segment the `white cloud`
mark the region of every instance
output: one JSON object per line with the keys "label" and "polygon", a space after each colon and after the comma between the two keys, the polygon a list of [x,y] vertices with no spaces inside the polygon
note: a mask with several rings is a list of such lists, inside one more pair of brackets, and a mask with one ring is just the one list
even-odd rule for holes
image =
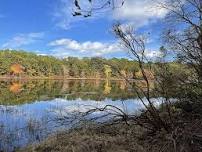
{"label": "white cloud", "polygon": [[[72,1],[66,0],[60,0],[53,14],[53,18],[55,21],[57,26],[63,29],[67,30],[73,25],[75,26],[77,22],[82,21],[80,20],[85,21],[90,19],[94,19],[102,17],[108,18],[125,21],[131,24],[137,28],[141,27],[148,24],[155,22],[158,19],[162,19],[169,12],[165,9],[157,7],[157,1],[159,0],[126,0],[123,6],[119,8],[119,7],[115,9],[108,8],[108,10],[102,10],[98,13],[94,13],[91,17],[87,18],[79,17],[74,17],[72,16],[73,8]],[[84,3],[85,1],[81,1],[82,3],[81,5],[85,8],[89,6]],[[161,0],[162,3],[166,0]]]}
{"label": "white cloud", "polygon": [[145,52],[145,56],[150,60],[154,60],[159,57],[161,57],[162,53],[159,51],[155,51],[157,50],[153,51],[155,50],[146,50]]}
{"label": "white cloud", "polygon": [[12,38],[2,45],[3,48],[13,48],[11,49],[19,48],[19,47],[31,44],[39,40],[41,40],[42,37],[43,39],[44,33],[42,32],[38,32],[40,33],[34,33],[18,34]]}
{"label": "white cloud", "polygon": [[65,56],[79,54],[85,56],[101,56],[112,53],[118,52],[122,51],[121,50],[118,44],[119,43],[107,43],[87,41],[85,42],[79,42],[75,40],[69,39],[60,39],[49,43],[50,46],[55,47],[52,51],[55,56],[62,56],[67,55]]}
{"label": "white cloud", "polygon": [[[118,20],[124,20],[128,22],[130,22],[130,24],[132,24],[137,28],[148,24],[155,21],[156,19],[160,19],[164,18],[167,13],[168,13],[167,10],[159,8],[157,8],[157,0],[126,0],[124,5],[120,8],[119,9],[115,9],[113,13],[113,18],[117,19]],[[166,0],[161,0],[164,1]]]}
{"label": "white cloud", "polygon": [[[63,38],[65,39],[60,39],[53,41],[48,44],[50,46],[54,48],[51,51],[51,55],[58,57],[76,56],[79,57],[90,57],[99,56],[104,57],[107,55],[112,55],[112,57],[117,57],[116,54],[119,53],[126,53],[125,56],[127,53],[128,52],[123,50],[125,50],[123,46],[119,45],[121,44],[117,42],[111,43],[106,43],[100,42],[94,41],[96,42],[89,41],[83,42],[79,42],[75,40],[69,39]],[[145,56],[150,60],[154,60],[162,54],[158,51],[150,49],[147,49],[145,52]],[[130,53],[128,54],[133,58]]]}

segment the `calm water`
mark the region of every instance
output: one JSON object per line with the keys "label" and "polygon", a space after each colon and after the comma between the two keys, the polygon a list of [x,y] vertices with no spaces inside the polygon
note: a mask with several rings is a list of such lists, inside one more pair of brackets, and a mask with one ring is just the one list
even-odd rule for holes
{"label": "calm water", "polygon": [[[94,107],[103,107],[108,104],[115,105],[122,109],[125,113],[136,113],[143,107],[137,98],[131,85],[127,85],[124,81],[87,81],[83,80],[77,81],[43,81],[0,81],[0,150],[6,151],[10,151],[16,148],[22,147],[32,143],[40,141],[49,135],[59,130],[65,129],[71,126],[68,120],[73,120],[71,119],[61,119],[65,117],[72,118],[76,112],[84,112]],[[104,115],[104,113],[97,112],[88,116],[88,119]],[[101,119],[97,121],[103,121]]]}

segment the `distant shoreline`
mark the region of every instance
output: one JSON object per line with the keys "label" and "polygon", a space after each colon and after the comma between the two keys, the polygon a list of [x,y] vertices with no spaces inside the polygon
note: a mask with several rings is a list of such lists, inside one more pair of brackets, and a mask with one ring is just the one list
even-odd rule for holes
{"label": "distant shoreline", "polygon": [[[107,80],[106,78],[83,78],[67,77],[56,77],[58,76],[54,77],[24,77],[8,76],[0,76],[0,80]],[[108,80],[117,81],[123,81],[126,79],[116,78],[112,78],[108,79]],[[132,81],[139,80],[143,80],[141,79],[127,79]]]}

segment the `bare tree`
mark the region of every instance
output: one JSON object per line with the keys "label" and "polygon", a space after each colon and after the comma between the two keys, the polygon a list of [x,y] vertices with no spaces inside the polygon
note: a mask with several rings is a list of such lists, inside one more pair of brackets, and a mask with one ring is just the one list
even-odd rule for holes
{"label": "bare tree", "polygon": [[[144,68],[145,62],[147,62],[148,61],[145,55],[145,46],[146,40],[144,36],[138,35],[135,33],[134,29],[130,26],[124,26],[124,27],[120,24],[118,23],[113,26],[113,30],[115,34],[116,37],[120,40],[122,45],[133,55],[134,59],[138,61],[138,64],[144,80],[146,84],[146,90],[143,89],[135,83],[136,89],[135,87],[135,91],[141,101],[145,107],[149,115],[146,116],[146,119],[150,122],[148,123],[152,124],[155,129],[159,129],[163,128],[167,131],[169,132],[171,128],[167,122],[162,118],[161,117],[158,110],[154,105],[154,104],[151,100],[150,89],[151,91],[150,82],[145,71],[145,66]],[[141,96],[142,93],[145,98],[146,96],[146,101],[144,101]],[[148,103],[148,105],[145,103],[146,102]]]}
{"label": "bare tree", "polygon": [[[172,129],[171,124],[172,120],[170,107],[171,103],[168,102],[168,98],[166,98],[167,107],[167,111],[169,114],[170,121],[164,120],[160,115],[159,110],[155,107],[153,102],[151,100],[151,85],[146,73],[145,68],[145,62],[149,62],[148,61],[145,55],[145,46],[146,40],[144,36],[138,35],[135,33],[133,28],[128,26],[129,27],[124,27],[118,23],[113,26],[113,30],[116,36],[120,40],[122,44],[134,58],[134,59],[138,61],[139,67],[144,81],[146,85],[146,89],[141,88],[136,82],[135,85],[135,91],[142,103],[145,107],[147,111],[145,116],[147,122],[153,126],[154,130],[159,130],[163,128],[168,132]],[[90,17],[94,12],[98,12],[101,10],[110,9],[114,9],[120,7],[124,5],[125,0],[87,0],[83,1],[75,0],[73,1],[74,5],[73,16],[77,16]],[[169,9],[170,15],[176,14],[183,17],[187,22],[186,23],[193,25],[193,23],[189,21],[189,17],[186,18],[185,14],[178,14],[179,11],[177,7],[179,7],[183,0],[179,0],[175,1],[174,0],[170,0],[165,3],[159,2],[159,7],[166,9]],[[85,115],[97,111],[103,111],[110,108],[110,110],[115,109],[117,110],[117,107],[113,107],[112,105],[108,105],[104,108],[96,108],[84,114]],[[168,35],[169,39],[169,43],[177,43],[169,30]],[[124,121],[127,122],[128,116],[118,109],[119,112],[123,114]],[[176,49],[180,50],[180,49],[184,44],[182,45],[174,45]],[[191,62],[198,71],[195,61]],[[146,101],[142,99],[143,95],[146,99]],[[124,79],[129,83],[130,83],[128,79]],[[198,1],[196,0],[186,0],[189,1]],[[198,31],[198,27],[194,26]],[[117,68],[116,71],[120,72]],[[199,1],[200,4],[200,0]]]}
{"label": "bare tree", "polygon": [[[135,91],[142,103],[145,107],[147,111],[145,116],[147,122],[153,126],[154,130],[159,130],[163,128],[168,132],[171,130],[171,119],[170,102],[168,105],[168,109],[167,109],[170,118],[170,122],[164,120],[160,115],[159,110],[155,107],[153,102],[151,100],[151,85],[149,80],[145,71],[145,62],[149,62],[148,61],[145,55],[145,46],[146,40],[144,36],[136,34],[131,26],[125,27],[118,23],[113,26],[113,31],[116,36],[121,42],[122,45],[127,49],[129,53],[131,53],[135,60],[137,60],[144,81],[146,85],[146,89],[141,88],[136,82],[135,85]],[[120,7],[124,5],[125,0],[87,0],[83,1],[75,0],[73,1],[74,5],[73,16],[77,16],[90,17],[94,12],[98,12],[101,10],[110,9],[114,9]],[[170,10],[169,16],[176,15],[178,23],[183,21],[190,26],[188,31],[193,33],[191,33],[196,40],[197,44],[196,45],[200,46],[198,42],[202,40],[197,40],[200,36],[201,30],[197,25],[193,16],[193,14],[190,16],[184,9],[184,0],[176,0],[178,1],[170,0],[165,3],[159,2],[159,7]],[[173,44],[175,50],[179,50],[184,51],[183,55],[183,57],[193,57],[187,59],[191,59],[185,61],[193,61],[189,63],[191,63],[199,72],[199,68],[200,67],[196,66],[196,61],[188,47],[186,51],[184,47],[190,46],[190,44],[187,44],[191,39],[186,40],[186,42],[180,43],[176,40],[181,40],[181,35],[173,35],[178,33],[172,33],[170,29],[167,35],[169,44]],[[84,114],[85,116],[92,112],[99,111],[113,110],[112,109],[118,110],[119,112],[118,116],[122,115],[125,122],[127,122],[128,116],[120,109],[111,105],[108,105],[104,108],[95,108]],[[200,0],[185,0],[189,2],[201,13],[201,5],[199,8],[197,3],[201,4]],[[193,49],[197,49],[199,47],[195,47],[195,43]],[[143,95],[147,100],[142,99]],[[130,83],[128,79],[124,79],[129,83]],[[194,54],[198,55],[198,53],[194,53]],[[169,100],[166,98],[166,102]],[[202,16],[197,16],[200,18]],[[199,50],[194,50],[196,52]]]}
{"label": "bare tree", "polygon": [[198,80],[200,83],[202,80],[202,27],[202,1],[200,0],[169,0],[164,3],[160,2],[159,1],[158,7],[168,10],[168,14],[166,18],[166,22],[168,23],[168,27],[166,31],[164,33],[164,38],[166,43],[170,48],[171,49],[176,51],[177,53],[178,58],[185,63],[186,63],[192,67],[196,72]]}
{"label": "bare tree", "polygon": [[74,7],[72,15],[75,16],[79,16],[88,17],[92,16],[92,13],[95,13],[100,12],[104,10],[110,9],[114,9],[120,7],[124,5],[125,0],[81,0],[83,1],[77,0],[73,0],[74,5],[73,5]]}

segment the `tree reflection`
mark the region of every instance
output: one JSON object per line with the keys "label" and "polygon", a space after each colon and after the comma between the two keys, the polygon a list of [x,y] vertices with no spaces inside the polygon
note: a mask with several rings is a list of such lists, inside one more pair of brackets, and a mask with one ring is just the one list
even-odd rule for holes
{"label": "tree reflection", "polygon": [[14,82],[14,84],[13,82],[9,88],[10,91],[15,94],[20,93],[22,90],[22,84],[18,82]]}
{"label": "tree reflection", "polygon": [[107,79],[106,79],[104,87],[104,94],[110,94],[111,90],[111,88],[110,81]]}
{"label": "tree reflection", "polygon": [[124,81],[111,81],[107,79],[103,81],[99,80],[44,80],[35,80],[29,81],[25,80],[17,81],[0,81],[0,105],[13,105],[27,103],[37,101],[44,101],[53,99],[57,98],[61,98],[70,100],[74,100],[78,98],[85,99],[89,99],[98,101],[103,100],[106,98],[109,98],[113,100],[120,99],[127,99],[137,97],[132,90],[127,88],[129,88]]}

